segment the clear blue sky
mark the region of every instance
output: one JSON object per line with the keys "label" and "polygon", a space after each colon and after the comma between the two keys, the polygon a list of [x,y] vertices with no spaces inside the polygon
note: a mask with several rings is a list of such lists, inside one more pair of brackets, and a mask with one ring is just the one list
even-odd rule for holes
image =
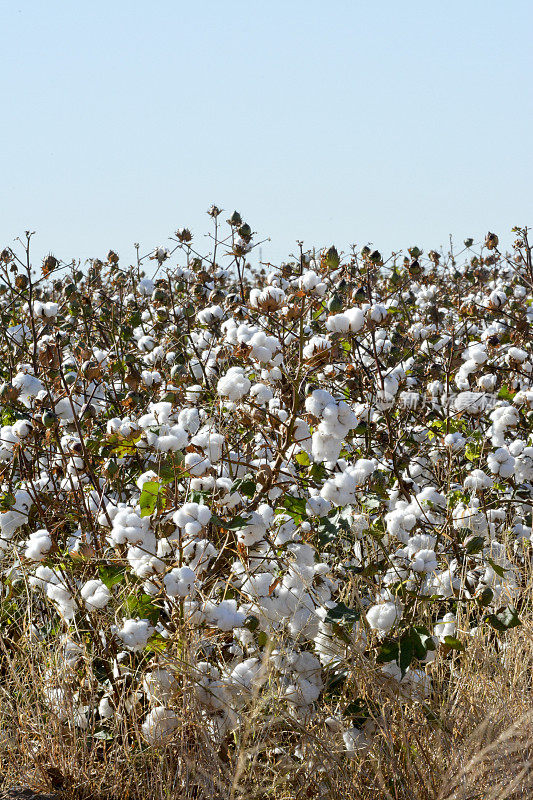
{"label": "clear blue sky", "polygon": [[479,238],[490,228],[510,242],[513,224],[533,224],[532,180],[533,74],[531,0],[452,0],[445,3],[342,0],[273,0],[264,3],[235,0],[110,0],[106,1],[6,0],[0,4],[1,50],[0,244],[9,243],[26,229],[36,230],[36,255],[52,250],[62,258],[102,256],[113,246],[124,259],[132,257],[135,240],[146,250],[163,242],[179,226],[190,226],[199,240],[209,227],[205,211],[212,202],[230,211],[237,208],[254,229],[273,240],[263,248],[263,256],[280,260],[301,238],[310,246],[372,242],[385,252],[417,243],[427,249],[469,235]]}

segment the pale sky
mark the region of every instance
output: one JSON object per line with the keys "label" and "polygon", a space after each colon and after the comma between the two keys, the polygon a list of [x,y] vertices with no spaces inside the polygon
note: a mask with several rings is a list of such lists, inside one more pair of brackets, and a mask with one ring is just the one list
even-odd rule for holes
{"label": "pale sky", "polygon": [[27,229],[35,230],[35,257],[51,251],[65,259],[104,256],[112,246],[124,261],[133,258],[133,241],[145,251],[162,243],[179,226],[192,228],[198,248],[209,244],[201,238],[210,228],[206,210],[213,202],[231,213],[236,208],[262,237],[271,237],[262,254],[272,260],[283,260],[302,238],[308,247],[372,243],[384,253],[417,244],[428,249],[447,243],[450,232],[459,244],[467,235],[478,239],[492,229],[508,244],[513,225],[533,225],[532,179],[533,61],[531,41],[533,6],[529,0],[450,0],[445,3],[342,0],[272,0],[263,3],[240,0],[126,0],[101,1],[1,0],[1,50],[0,245],[9,244]]}

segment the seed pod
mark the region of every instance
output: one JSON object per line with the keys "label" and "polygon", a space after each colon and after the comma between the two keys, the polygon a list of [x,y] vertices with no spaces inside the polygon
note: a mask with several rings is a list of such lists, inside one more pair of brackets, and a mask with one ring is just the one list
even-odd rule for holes
{"label": "seed pod", "polygon": [[485,241],[485,245],[489,250],[493,250],[498,246],[499,240],[498,236],[495,233],[489,232],[486,237]]}

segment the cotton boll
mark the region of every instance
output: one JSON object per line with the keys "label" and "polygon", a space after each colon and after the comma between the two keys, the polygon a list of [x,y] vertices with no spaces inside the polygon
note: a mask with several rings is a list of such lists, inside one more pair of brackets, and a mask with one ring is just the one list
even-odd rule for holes
{"label": "cotton boll", "polygon": [[101,609],[105,607],[111,599],[111,593],[105,584],[101,580],[95,579],[86,582],[81,589],[81,595],[84,600],[86,605],[90,610],[97,609]]}
{"label": "cotton boll", "polygon": [[464,481],[464,487],[467,489],[471,489],[475,491],[491,488],[493,485],[493,480],[485,473],[480,469],[473,469]]}
{"label": "cotton boll", "polygon": [[147,673],[143,679],[143,688],[150,702],[159,705],[170,702],[177,683],[176,679],[173,674],[166,669],[159,668]]}
{"label": "cotton boll", "polygon": [[335,333],[344,333],[349,331],[349,321],[348,317],[344,314],[337,314],[329,317],[326,321],[326,327],[328,331]]}
{"label": "cotton boll", "polygon": [[242,626],[246,618],[246,614],[242,611],[238,610],[236,600],[222,600],[219,604],[212,601],[207,601],[204,605],[204,613],[207,623],[214,627],[216,627],[223,631],[229,631]]}
{"label": "cotton boll", "polygon": [[163,745],[170,741],[173,733],[179,726],[179,716],[173,711],[163,706],[157,706],[150,711],[141,727],[143,735],[148,742],[152,745]]}
{"label": "cotton boll", "polygon": [[226,397],[231,401],[236,402],[246,395],[249,391],[252,384],[245,375],[243,369],[239,367],[231,367],[226,374],[226,375],[219,379],[217,386],[217,390],[219,395]]}
{"label": "cotton boll", "polygon": [[515,468],[515,459],[507,449],[502,446],[487,456],[487,463],[491,473],[505,479],[510,477],[514,474]]}
{"label": "cotton boll", "polygon": [[444,615],[443,619],[437,622],[434,627],[434,634],[441,643],[444,642],[446,636],[455,636],[456,626],[455,616],[451,613],[448,613]]}
{"label": "cotton boll", "polygon": [[371,607],[366,614],[367,621],[372,628],[377,630],[381,633],[385,633],[391,629],[402,617],[402,609],[400,605],[393,601],[385,601]]}
{"label": "cotton boll", "polygon": [[170,597],[185,597],[193,595],[195,590],[194,587],[196,576],[195,572],[188,567],[184,566],[172,569],[172,570],[164,576],[163,581],[167,595]]}
{"label": "cotton boll", "polygon": [[503,307],[507,302],[507,297],[504,291],[495,290],[490,294],[489,299],[489,303],[492,308],[497,310]]}
{"label": "cotton boll", "polygon": [[466,444],[466,440],[461,433],[457,432],[456,433],[452,433],[445,436],[444,441],[445,446],[449,448],[453,452],[460,452],[464,449]]}
{"label": "cotton boll", "polygon": [[31,534],[26,543],[26,548],[24,554],[26,558],[35,561],[42,561],[49,552],[52,547],[52,540],[48,530],[42,529]]}
{"label": "cotton boll", "polygon": [[186,468],[191,475],[198,476],[202,475],[211,467],[211,463],[208,457],[198,453],[192,452],[186,454],[184,462]]}
{"label": "cotton boll", "polygon": [[255,401],[259,405],[264,405],[268,403],[273,397],[273,392],[269,387],[262,383],[258,383],[253,385],[250,391],[250,398]]}
{"label": "cotton boll", "polygon": [[121,629],[115,631],[124,644],[127,649],[135,652],[144,649],[149,639],[155,630],[147,619],[129,619],[124,621],[123,625]]}
{"label": "cotton boll", "polygon": [[15,436],[20,439],[26,438],[33,428],[33,425],[30,420],[21,419],[15,422],[12,427],[12,431]]}

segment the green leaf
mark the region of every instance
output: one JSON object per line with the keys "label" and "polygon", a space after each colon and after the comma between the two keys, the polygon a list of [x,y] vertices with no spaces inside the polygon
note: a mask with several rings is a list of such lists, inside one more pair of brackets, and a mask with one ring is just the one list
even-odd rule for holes
{"label": "green leaf", "polygon": [[502,385],[498,393],[498,397],[507,401],[512,402],[514,398],[515,393],[510,390],[506,385]]}
{"label": "green leaf", "polygon": [[100,579],[106,586],[109,589],[125,580],[125,570],[124,566],[118,566],[110,564],[111,565],[101,565],[98,570]]}
{"label": "green leaf", "polygon": [[125,600],[124,607],[127,613],[132,617],[137,617],[140,619],[148,619],[152,625],[156,625],[160,614],[160,609],[154,605],[150,596],[146,594],[142,594],[139,596],[132,595]]}
{"label": "green leaf", "polygon": [[148,481],[143,484],[143,486],[139,502],[141,510],[141,517],[150,516],[155,510],[160,489],[160,485],[159,482],[153,481]]}
{"label": "green leaf", "polygon": [[419,660],[423,660],[427,656],[427,652],[435,650],[435,641],[427,628],[423,626],[414,626],[410,632],[410,637],[413,643],[414,653]]}
{"label": "green leaf", "polygon": [[249,520],[241,516],[237,516],[229,521],[225,521],[221,519],[216,515],[212,515],[211,521],[218,525],[222,528],[226,530],[237,530],[244,527],[249,524]]}
{"label": "green leaf", "polygon": [[389,640],[382,643],[378,652],[377,659],[378,663],[387,663],[393,661],[397,661],[399,653],[399,645],[398,641]]}
{"label": "green leaf", "polygon": [[300,465],[305,466],[310,466],[310,462],[308,454],[304,451],[302,451],[295,456],[295,459]]}
{"label": "green leaf", "polygon": [[412,637],[408,635],[401,638],[399,645],[399,655],[398,662],[403,676],[407,670],[415,654],[415,649]]}
{"label": "green leaf", "polygon": [[295,497],[291,495],[286,495],[282,503],[283,507],[290,513],[304,516],[306,512],[306,502],[304,498]]}
{"label": "green leaf", "polygon": [[325,618],[325,622],[330,624],[343,622],[348,623],[356,622],[360,617],[360,612],[355,609],[348,608],[342,601],[328,611]]}
{"label": "green leaf", "polygon": [[323,546],[333,541],[337,540],[339,533],[338,529],[328,517],[319,518],[319,523],[317,529],[319,540],[319,545]]}
{"label": "green leaf", "polygon": [[478,553],[482,551],[485,544],[485,538],[482,536],[474,536],[467,542],[465,546],[465,550],[468,555],[472,555]]}
{"label": "green leaf", "polygon": [[253,497],[256,491],[256,483],[250,478],[241,478],[243,479],[238,479],[232,484],[230,492],[237,492],[249,498]]}
{"label": "green leaf", "polygon": [[451,649],[464,652],[466,648],[459,639],[450,635],[444,636],[444,643]]}
{"label": "green leaf", "polygon": [[505,570],[501,566],[497,564],[489,557],[487,557],[487,561],[490,565],[494,571],[499,577],[504,578],[505,574]]}
{"label": "green leaf", "polygon": [[175,476],[175,471],[171,463],[162,463],[159,467],[159,475],[164,483],[169,483],[173,481]]}
{"label": "green leaf", "polygon": [[513,606],[509,606],[494,614],[488,615],[486,618],[490,625],[498,631],[502,632],[521,625],[521,623],[516,610]]}

